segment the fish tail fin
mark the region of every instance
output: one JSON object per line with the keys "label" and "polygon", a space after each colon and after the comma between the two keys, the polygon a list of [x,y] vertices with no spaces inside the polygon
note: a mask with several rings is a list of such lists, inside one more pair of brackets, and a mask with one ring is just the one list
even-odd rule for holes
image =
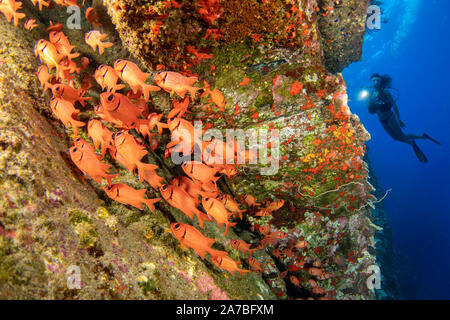
{"label": "fish tail fin", "polygon": [[154,212],[154,204],[157,202],[161,200],[161,198],[155,198],[153,199],[145,199],[144,202],[151,211]]}
{"label": "fish tail fin", "polygon": [[90,100],[92,98],[90,97],[80,97],[78,100],[82,106],[83,107],[85,107],[85,102],[86,100]]}
{"label": "fish tail fin", "polygon": [[161,135],[163,131],[164,128],[169,128],[169,126],[167,124],[158,122],[157,124],[158,132]]}
{"label": "fish tail fin", "polygon": [[237,270],[240,274],[243,279],[243,273],[248,273],[252,271],[238,268]]}
{"label": "fish tail fin", "polygon": [[125,86],[124,84],[119,84],[115,85],[115,86],[111,88],[112,90],[110,91],[114,92],[122,89],[126,87]]}
{"label": "fish tail fin", "polygon": [[217,177],[213,177],[212,180],[213,183],[215,183],[222,177],[222,173],[221,175]]}
{"label": "fish tail fin", "polygon": [[194,99],[195,95],[200,88],[195,87],[191,87],[190,89],[189,87],[189,92],[190,94],[192,99]]}
{"label": "fish tail fin", "polygon": [[13,17],[14,21],[14,26],[17,27],[20,19],[24,18],[26,15],[23,13],[21,13],[15,12]]}
{"label": "fish tail fin", "polygon": [[142,89],[144,96],[145,101],[148,101],[149,99],[150,91],[156,92],[154,91],[160,91],[161,89],[161,88],[157,86],[149,85],[146,84],[142,86]]}
{"label": "fish tail fin", "polygon": [[227,222],[225,231],[224,235],[226,236],[228,232],[230,226],[231,227],[232,227],[236,225],[238,223],[228,223]]}
{"label": "fish tail fin", "polygon": [[78,57],[80,54],[78,53],[73,53],[71,54],[70,54],[66,57],[70,60],[71,60]]}
{"label": "fish tail fin", "polygon": [[109,42],[105,42],[103,43],[99,43],[98,48],[99,46],[99,53],[102,55],[103,54],[105,49],[108,48],[112,47],[113,45],[114,44]]}
{"label": "fish tail fin", "polygon": [[147,164],[140,162],[137,165],[139,179],[141,183],[145,178],[147,172],[148,174],[148,171],[152,171],[159,167],[157,165]]}
{"label": "fish tail fin", "polygon": [[107,175],[104,177],[106,180],[108,184],[108,186],[111,186],[112,182],[112,179],[118,176],[119,176],[119,174],[116,174],[112,175]]}

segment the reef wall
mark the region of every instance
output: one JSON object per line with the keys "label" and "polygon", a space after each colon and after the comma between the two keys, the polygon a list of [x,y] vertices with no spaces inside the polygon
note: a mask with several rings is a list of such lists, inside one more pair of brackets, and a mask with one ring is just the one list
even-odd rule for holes
{"label": "reef wall", "polygon": [[[49,20],[64,23],[69,15],[55,6],[41,12],[26,1],[24,12],[42,25],[30,32],[10,24],[1,16],[0,55],[0,127],[1,204],[0,221],[0,298],[99,299],[293,299],[298,298],[375,299],[375,292],[366,286],[367,268],[376,263],[374,234],[380,229],[372,223],[370,202],[374,199],[368,168],[364,161],[365,143],[371,137],[348,108],[345,81],[337,72],[359,58],[367,1],[224,1],[165,1],[105,0],[85,3],[95,8],[100,15],[101,29],[115,45],[100,56],[84,43],[84,33],[91,29],[83,16],[80,30],[63,29],[77,51],[91,62],[76,81],[79,85],[84,74],[92,75],[99,64],[111,64],[119,58],[135,61],[154,76],[160,69],[198,75],[198,88],[218,88],[225,100],[221,110],[209,96],[197,95],[185,117],[190,121],[201,120],[205,126],[224,130],[228,128],[270,132],[268,163],[279,163],[278,169],[268,176],[260,173],[268,164],[243,165],[236,168],[238,174],[218,181],[221,192],[232,195],[247,212],[226,237],[215,222],[206,224],[204,235],[216,239],[215,249],[227,251],[234,260],[242,262],[244,269],[255,269],[244,254],[231,248],[230,239],[242,239],[259,249],[253,254],[262,271],[233,276],[179,245],[170,232],[169,224],[175,221],[199,225],[163,201],[157,203],[155,213],[114,202],[105,195],[103,187],[75,168],[68,154],[74,135],[51,115],[48,91],[44,95],[34,74],[39,64],[33,53],[35,41],[47,37]],[[148,155],[148,162],[159,165],[158,173],[167,181],[183,171],[163,155],[170,135],[166,132],[158,137],[159,146]],[[148,198],[159,197],[157,192],[108,158],[119,180],[137,189],[148,188]],[[149,109],[167,116],[177,96],[164,92],[151,93]],[[93,99],[78,117],[83,122],[95,116],[94,109],[101,89],[94,82],[88,93]],[[258,209],[277,199],[285,200],[281,208],[267,215],[258,215]],[[74,268],[80,272],[81,288],[70,289],[66,283]],[[251,194],[258,205],[251,206],[244,198]],[[263,227],[268,227],[275,237],[269,238]],[[339,38],[337,28],[347,30]],[[91,141],[82,128],[82,138]]]}

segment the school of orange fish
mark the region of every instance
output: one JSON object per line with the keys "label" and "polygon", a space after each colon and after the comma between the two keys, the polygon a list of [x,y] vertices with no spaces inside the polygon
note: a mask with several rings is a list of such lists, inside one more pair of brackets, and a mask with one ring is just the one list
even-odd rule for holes
{"label": "school of orange fish", "polygon": [[[121,59],[116,60],[112,66],[98,65],[93,77],[102,89],[99,105],[94,107],[95,117],[86,123],[78,119],[79,110],[76,105],[84,107],[91,97],[85,95],[91,87],[91,76],[86,73],[81,77],[80,88],[76,89],[75,75],[88,68],[90,61],[76,52],[63,31],[63,25],[49,21],[49,40],[41,39],[35,45],[34,52],[43,64],[38,69],[36,73],[44,92],[51,90],[53,96],[49,104],[53,115],[74,132],[73,146],[69,150],[72,161],[84,173],[100,184],[106,179],[105,193],[113,200],[143,210],[143,203],[153,212],[154,206],[161,198],[145,199],[146,189],[137,190],[123,183],[113,183],[113,179],[119,175],[107,173],[111,166],[102,161],[107,154],[114,160],[132,173],[136,172],[140,182],[147,183],[158,192],[169,205],[180,210],[191,219],[197,217],[200,227],[204,228],[205,221],[211,223],[215,220],[219,228],[225,225],[224,236],[236,224],[232,219],[244,219],[243,213],[256,218],[267,217],[284,206],[284,200],[267,201],[264,205],[250,195],[246,195],[241,203],[231,195],[218,191],[217,182],[222,176],[231,177],[237,174],[237,165],[228,163],[230,159],[244,158],[246,163],[258,156],[243,150],[236,141],[231,145],[216,139],[204,141],[194,134],[195,128],[191,122],[183,118],[195,96],[205,97],[221,111],[225,111],[226,99],[218,88],[211,89],[207,81],[199,88],[199,77],[166,70],[164,66],[158,65],[159,72],[153,77],[154,85],[146,83],[152,75],[142,71],[135,63]],[[308,174],[306,182],[326,168],[338,168],[342,174],[335,177],[334,182],[347,183],[362,177],[359,173],[364,150],[351,144],[354,139],[348,125],[333,125],[327,129],[328,137],[314,139],[313,144],[319,151],[308,155],[301,161],[306,162],[316,158],[318,165],[301,170]],[[184,246],[192,249],[203,258],[209,253],[211,261],[218,267],[233,274],[237,271],[242,275],[250,271],[239,268],[240,262],[232,260],[225,251],[211,249],[215,240],[204,237],[199,230],[188,224],[171,223],[172,234]],[[303,237],[288,240],[284,249],[278,248],[271,251],[280,261],[283,257],[296,258],[280,276],[288,278],[294,286],[299,287],[304,280],[296,277],[293,272],[304,269],[318,280],[328,279],[334,275],[323,271],[321,262],[317,260],[307,264],[306,257],[294,253],[311,246]],[[164,130],[169,131],[172,141],[166,145],[164,157],[168,157],[174,152],[192,156],[197,149],[202,151],[200,161],[186,161],[180,164],[185,176],[172,177],[168,182],[156,172],[158,166],[141,161],[150,151],[159,148],[158,136],[162,135]],[[255,272],[263,272],[261,265],[253,255],[255,251],[276,243],[287,236],[283,231],[270,231],[270,224],[262,225],[252,222],[253,228],[264,237],[257,245],[234,239],[230,241],[231,247],[249,255],[248,264]],[[114,45],[110,42],[105,42],[107,35],[100,32],[96,27],[101,26],[98,15],[93,8],[86,8],[85,13],[86,19],[95,28],[85,34],[85,43],[101,54]],[[157,92],[162,90],[171,94],[173,107],[164,121],[163,114],[150,112],[147,104],[151,92]],[[18,12],[22,7],[22,3],[14,0],[0,0],[0,10],[16,27],[26,14]],[[199,14],[207,21],[216,19],[220,14],[220,3],[215,0],[199,1]],[[337,92],[333,97],[333,102],[326,108],[335,119],[348,120],[348,108],[338,102],[345,92]],[[342,191],[339,195],[350,211],[354,210],[355,196]],[[313,293],[321,295],[327,293],[311,278],[308,283]],[[290,87],[290,95],[298,95],[302,90],[304,85],[296,80]],[[190,46],[189,51],[199,60],[212,57]],[[76,0],[54,0],[55,4],[64,7],[78,5]],[[23,26],[30,31],[37,26],[35,19],[28,19]],[[30,0],[41,9],[50,5],[50,1]],[[298,184],[284,183],[281,192],[299,188]],[[79,132],[85,127],[92,144],[80,137]],[[307,95],[307,103],[300,109],[307,110],[315,106]],[[347,259],[351,262],[359,255],[352,251]],[[245,87],[251,80],[245,76],[240,85]],[[342,165],[344,154],[354,157]],[[324,88],[315,94],[320,98],[327,92]],[[174,8],[180,5],[173,0],[169,1]],[[294,15],[298,9],[294,5],[290,10]],[[274,88],[278,82],[278,74],[273,80]],[[235,115],[239,114],[240,108],[236,105]],[[342,233],[334,241],[339,244]],[[308,48],[312,44],[305,40],[305,44]],[[317,247],[314,252],[320,252],[322,247]],[[256,111],[251,118],[259,117]],[[308,30],[303,27],[305,36]],[[305,195],[298,193],[297,198]]]}
{"label": "school of orange fish", "polygon": [[[68,128],[72,128],[74,135],[73,145],[69,150],[72,161],[84,173],[100,184],[104,178],[108,183],[104,190],[111,199],[143,210],[143,203],[153,212],[155,203],[162,199],[145,199],[146,189],[137,190],[123,183],[113,183],[112,179],[118,176],[107,173],[111,166],[101,161],[107,153],[130,172],[137,171],[140,182],[146,182],[159,191],[163,199],[192,219],[196,216],[202,229],[205,221],[217,223],[219,228],[225,224],[225,236],[235,223],[229,222],[232,215],[242,219],[244,211],[231,195],[219,192],[216,182],[223,175],[230,177],[237,173],[235,165],[224,161],[230,157],[237,159],[240,150],[238,144],[231,145],[215,139],[208,141],[197,140],[192,123],[182,118],[198,90],[202,90],[201,96],[207,96],[222,112],[225,105],[225,96],[215,87],[212,91],[205,80],[203,88],[193,86],[199,79],[194,76],[188,77],[176,72],[166,71],[154,75],[155,86],[145,83],[151,75],[142,71],[134,62],[120,59],[116,60],[113,66],[101,65],[95,71],[94,78],[104,91],[100,96],[100,103],[94,110],[99,119],[91,119],[87,124],[87,132],[94,146],[79,136],[79,131],[86,123],[76,118],[80,110],[75,108],[77,102],[83,107],[92,98],[84,95],[91,86],[89,79],[83,79],[81,88],[77,89],[73,80],[75,74],[88,67],[89,60],[82,56],[80,68],[74,59],[80,57],[62,30],[63,25],[50,23],[49,40],[41,39],[35,45],[34,52],[43,64],[38,69],[36,73],[44,92],[50,89],[53,96],[49,103],[54,116]],[[181,166],[186,176],[172,177],[167,185],[155,171],[158,166],[141,162],[148,152],[145,143],[133,135],[131,130],[136,131],[153,150],[158,146],[158,141],[153,139],[156,134],[161,135],[164,129],[169,129],[172,140],[166,147],[166,158],[173,152],[192,154],[196,145],[202,149],[202,161],[186,161]],[[241,275],[250,271],[239,268],[240,263],[231,259],[225,251],[214,250],[210,247],[215,241],[204,236],[193,226],[181,223],[171,223],[171,231],[181,244],[194,250],[204,259],[207,251],[216,266],[233,274],[237,270]],[[175,100],[167,122],[162,122],[162,114],[148,112],[147,102],[151,93],[162,90],[177,95],[183,100]],[[13,18],[15,27],[25,14],[18,12],[23,4],[14,0],[0,0],[0,10],[10,22]],[[101,54],[114,43],[104,42],[107,36],[96,29],[85,34],[85,42]],[[265,244],[286,236],[281,232],[273,233],[266,232],[266,237],[258,248],[252,248],[244,240],[231,240],[232,247],[250,255]],[[283,199],[269,204],[257,212],[255,216],[267,215],[283,206]],[[95,28],[99,25],[98,16],[92,7],[85,11],[86,18]],[[60,0],[54,2],[62,6],[78,5],[76,0]],[[248,264],[257,271],[262,271],[257,260],[251,257]],[[28,31],[36,27],[35,20],[27,20],[24,26]],[[245,200],[249,206],[259,205],[250,194]],[[48,7],[49,3],[42,0],[33,0],[33,5]],[[254,155],[246,150],[244,158],[248,162]],[[127,84],[131,90],[124,94],[116,92],[125,88]],[[200,203],[205,212],[199,210]],[[186,139],[186,134],[190,135],[190,139]],[[119,84],[119,79],[126,84]]]}

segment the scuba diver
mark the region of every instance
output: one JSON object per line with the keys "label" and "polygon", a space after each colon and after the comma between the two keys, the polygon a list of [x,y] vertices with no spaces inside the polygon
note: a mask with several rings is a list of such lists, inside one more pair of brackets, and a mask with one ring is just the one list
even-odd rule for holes
{"label": "scuba diver", "polygon": [[376,73],[371,76],[371,80],[373,85],[370,95],[369,108],[369,113],[373,114],[377,114],[382,125],[385,130],[394,140],[406,143],[411,145],[419,161],[426,163],[428,161],[424,153],[420,150],[415,141],[417,139],[427,139],[435,143],[440,145],[440,143],[425,133],[423,135],[407,134],[403,132],[401,128],[406,127],[400,117],[399,110],[391,94],[388,89],[391,88],[392,77],[385,75],[382,76]]}

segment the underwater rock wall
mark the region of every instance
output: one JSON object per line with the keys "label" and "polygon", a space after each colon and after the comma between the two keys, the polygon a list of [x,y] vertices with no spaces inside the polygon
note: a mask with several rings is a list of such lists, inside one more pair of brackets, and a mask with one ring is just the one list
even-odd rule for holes
{"label": "underwater rock wall", "polygon": [[[381,280],[380,289],[376,290],[377,299],[386,300],[395,300],[400,299],[398,280],[398,273],[396,256],[394,251],[392,229],[389,223],[386,210],[382,201],[380,202],[374,203],[371,212],[372,220],[380,229],[375,235],[376,260],[381,272]],[[385,191],[383,189],[379,184],[371,162],[366,153],[365,160],[369,164],[370,176],[369,182],[375,187],[374,195],[379,199],[384,199],[385,196],[388,196],[389,190]]]}
{"label": "underwater rock wall", "polygon": [[[374,235],[378,228],[372,224],[369,204],[374,199],[372,186],[368,182],[368,168],[362,159],[369,136],[356,115],[352,115],[348,107],[345,82],[340,74],[333,75],[356,57],[346,49],[324,49],[324,41],[332,48],[349,48],[349,35],[334,39],[331,24],[324,29],[320,21],[329,14],[342,16],[352,8],[360,21],[365,19],[365,10],[354,10],[353,0],[325,3],[313,1],[163,1],[105,0],[103,9],[101,1],[93,1],[97,12],[108,12],[112,21],[100,13],[103,29],[115,45],[103,55],[93,52],[84,42],[84,33],[91,29],[83,17],[81,30],[64,30],[77,52],[90,59],[90,67],[81,74],[92,74],[99,64],[111,65],[118,57],[139,62],[153,75],[159,70],[169,70],[198,75],[200,80],[196,85],[218,89],[225,99],[220,107],[208,96],[198,95],[189,108],[188,120],[202,120],[205,126],[223,130],[230,128],[273,133],[267,143],[280,148],[271,148],[267,158],[269,163],[279,162],[279,168],[271,175],[261,175],[264,164],[238,166],[236,175],[218,180],[220,190],[233,196],[247,211],[244,218],[225,237],[215,222],[206,224],[204,235],[217,240],[214,248],[227,251],[234,260],[241,261],[245,269],[255,269],[245,255],[231,248],[230,239],[242,239],[259,249],[253,254],[262,271],[232,276],[189,250],[181,248],[169,229],[170,222],[194,223],[164,201],[157,203],[155,213],[119,204],[106,197],[101,186],[80,172],[72,163],[67,153],[74,135],[51,116],[49,105],[50,93],[42,94],[34,74],[38,63],[33,54],[34,42],[48,35],[43,27],[30,32],[14,27],[1,17],[1,78],[1,180],[2,206],[0,232],[0,296],[6,298],[36,298],[81,299],[95,298],[194,299],[239,299],[304,298],[372,299],[376,294],[366,286],[368,266],[375,264]],[[167,180],[183,171],[164,157],[164,145],[170,138],[166,132],[160,138],[160,146],[148,155],[148,162],[159,165],[158,173]],[[176,96],[162,91],[151,95],[149,108],[167,117]],[[51,20],[64,23],[68,15],[56,8],[41,12],[27,4],[25,12],[45,25]],[[137,189],[148,188],[132,174],[110,161],[121,181]],[[94,99],[78,116],[83,121],[92,118],[100,90],[96,84],[88,92]],[[78,267],[81,274],[81,289],[68,289],[66,271]],[[277,199],[285,200],[282,207],[268,214],[258,211]],[[255,198],[255,205],[248,204],[244,198],[249,195]],[[149,199],[159,194],[148,186]],[[360,29],[355,29],[354,39],[360,38]],[[82,129],[82,138],[89,139]]]}
{"label": "underwater rock wall", "polygon": [[370,0],[347,0],[343,1],[325,0],[320,1],[322,8],[331,8],[335,7],[336,9],[332,11],[323,11],[319,19],[319,27],[325,59],[325,67],[332,73],[340,72],[346,67],[354,62],[360,61],[362,57],[362,46],[365,32],[366,14]]}

